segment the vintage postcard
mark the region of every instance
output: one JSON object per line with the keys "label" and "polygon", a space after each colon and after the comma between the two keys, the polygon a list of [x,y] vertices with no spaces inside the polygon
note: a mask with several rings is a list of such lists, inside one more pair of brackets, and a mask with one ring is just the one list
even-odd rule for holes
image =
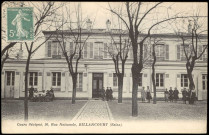
{"label": "vintage postcard", "polygon": [[62,133],[66,134],[83,133],[109,133],[157,133],[207,133],[207,116],[208,52],[208,7],[206,2],[108,2],[95,2],[25,1],[4,1],[1,7],[1,84],[1,133]]}

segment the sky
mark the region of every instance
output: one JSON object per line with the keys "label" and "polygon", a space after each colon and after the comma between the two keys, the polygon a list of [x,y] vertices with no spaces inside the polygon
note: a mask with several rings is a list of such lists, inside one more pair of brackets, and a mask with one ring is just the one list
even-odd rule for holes
{"label": "sky", "polygon": [[[147,28],[153,23],[153,20],[160,19],[158,20],[165,18],[168,12],[170,16],[177,14],[175,13],[188,14],[192,14],[198,10],[199,10],[200,14],[205,16],[209,16],[207,11],[208,9],[206,1],[205,3],[183,2],[168,2],[160,5],[159,10],[154,11],[153,13],[147,16],[146,20],[142,23],[141,28],[142,32],[146,32]],[[112,28],[117,28],[118,26],[118,21],[116,16],[112,16],[109,10],[109,6],[110,4],[112,9],[115,9],[123,3],[119,2],[112,2],[108,4],[108,2],[81,2],[82,16],[84,20],[85,17],[85,19],[89,18],[90,20],[94,22],[93,28],[96,29],[105,29],[106,27],[106,22],[108,19],[112,22],[111,25]],[[68,9],[71,13],[72,12],[74,11],[76,6],[75,5],[79,4],[76,2],[74,3],[70,2],[66,2],[64,3],[65,7],[57,11],[59,12],[56,12],[62,14],[66,17],[65,18],[68,16],[67,11]],[[35,54],[33,57],[34,59],[43,58],[44,56],[44,52],[45,48],[43,45]],[[161,31],[162,29],[158,28],[157,32],[160,33],[170,33],[174,32],[168,26]],[[155,3],[148,4],[146,2],[142,7],[142,12],[146,11],[146,7],[152,7]],[[38,11],[39,10],[35,10],[37,8],[36,7],[34,7],[34,12]],[[37,5],[41,4],[37,2],[37,3],[34,4],[38,7]],[[54,4],[58,5],[61,3],[57,2]],[[2,29],[5,25],[3,22],[2,24]],[[208,22],[207,22],[203,25],[207,26]],[[126,12],[125,7],[122,11]],[[43,25],[42,29],[44,30],[45,27]],[[20,3],[16,2],[18,3],[14,5],[18,5]],[[29,4],[29,6],[33,6],[32,4]],[[71,16],[72,16],[76,14],[72,14]]]}

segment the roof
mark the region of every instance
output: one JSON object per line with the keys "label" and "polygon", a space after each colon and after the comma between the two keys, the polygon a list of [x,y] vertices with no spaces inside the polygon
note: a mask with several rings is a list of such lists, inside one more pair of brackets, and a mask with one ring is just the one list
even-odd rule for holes
{"label": "roof", "polygon": [[[81,33],[84,34],[101,35],[103,35],[108,36],[110,33],[110,32],[109,32],[105,29],[91,29],[91,31],[90,31],[86,29],[81,29]],[[74,29],[72,30],[66,30],[60,31],[62,30],[56,31],[43,31],[43,33],[44,35],[55,34],[58,32],[59,33],[63,32],[63,33],[68,35],[77,34],[79,33],[79,29]],[[152,34],[152,37],[164,37],[173,38],[177,38],[177,35],[173,33],[162,33],[158,34]],[[111,29],[111,34],[113,35],[117,35],[121,34],[125,36],[128,36],[128,30],[112,29]],[[203,34],[202,33],[201,38],[207,38],[208,36],[207,34]],[[143,36],[141,37],[148,35],[145,33],[139,33],[139,36]],[[186,37],[190,37],[191,35],[192,34],[184,33]]]}

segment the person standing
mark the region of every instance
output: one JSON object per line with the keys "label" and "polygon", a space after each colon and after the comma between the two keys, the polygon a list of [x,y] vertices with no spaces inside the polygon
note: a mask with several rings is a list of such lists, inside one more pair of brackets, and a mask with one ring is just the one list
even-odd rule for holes
{"label": "person standing", "polygon": [[105,87],[103,87],[102,92],[102,100],[105,101]]}
{"label": "person standing", "polygon": [[148,101],[149,104],[150,102],[150,101],[152,98],[150,91],[149,86],[147,86],[146,98]]}
{"label": "person standing", "polygon": [[165,102],[168,102],[169,93],[167,89],[167,87],[164,93],[165,98]]}
{"label": "person standing", "polygon": [[109,101],[109,87],[107,87],[106,91],[105,95],[106,93],[106,100]]}
{"label": "person standing", "polygon": [[184,104],[186,104],[187,96],[188,94],[186,88],[184,88],[182,92],[182,99]]}
{"label": "person standing", "polygon": [[146,95],[146,91],[145,93],[144,87],[142,87],[141,96],[143,104],[145,101]]}
{"label": "person standing", "polygon": [[112,102],[113,98],[113,92],[111,87],[110,86],[109,96],[110,96],[109,98]]}
{"label": "person standing", "polygon": [[173,97],[175,102],[177,102],[177,101],[179,98],[178,93],[179,95],[179,92],[175,86],[175,89],[173,93]]}
{"label": "person standing", "polygon": [[173,102],[173,92],[172,87],[170,87],[169,94],[169,98],[170,102]]}

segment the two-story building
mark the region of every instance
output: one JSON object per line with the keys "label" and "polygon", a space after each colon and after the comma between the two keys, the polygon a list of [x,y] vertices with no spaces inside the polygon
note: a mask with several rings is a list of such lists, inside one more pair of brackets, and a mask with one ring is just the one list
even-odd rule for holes
{"label": "two-story building", "polygon": [[[112,42],[110,35],[106,29],[91,29],[91,35],[86,42],[83,52],[82,57],[79,62],[78,70],[77,91],[76,97],[86,99],[98,98],[97,90],[105,87],[111,87],[113,90],[113,95],[116,99],[118,96],[118,85],[114,64],[107,50],[107,45],[111,44]],[[67,63],[62,53],[62,51],[55,37],[51,36],[56,32],[54,31],[44,31],[45,38],[50,36],[52,37],[45,43],[45,57],[40,59],[32,59],[30,63],[29,76],[29,83],[28,81],[29,88],[33,85],[38,91],[45,90],[49,90],[51,87],[54,88],[55,97],[64,98],[72,98],[72,80],[71,75],[68,69]],[[156,77],[157,97],[164,97],[164,92],[167,87],[169,91],[170,87],[179,89],[181,98],[181,91],[184,87],[188,89],[189,84],[185,64],[186,63],[181,40],[175,34],[168,34],[155,34],[153,37],[162,39],[156,49],[157,62],[156,63]],[[2,98],[6,97],[9,98],[20,98],[24,97],[24,80],[26,61],[25,59],[9,59],[5,64],[2,72],[1,81]],[[198,100],[203,100],[207,99],[207,65],[208,55],[207,50],[197,62],[194,69],[193,74]],[[125,71],[123,91],[123,98],[132,98],[132,77],[131,68],[133,61],[133,57],[131,47],[130,49],[125,67]],[[152,73],[151,64],[152,60],[150,56],[142,71],[139,83],[139,92],[138,96],[140,97],[142,87],[150,87],[153,95],[151,73]],[[66,40],[65,44],[69,53],[72,52],[75,44],[72,38],[72,31],[68,31],[64,31],[66,36],[69,36],[69,40]],[[204,35],[198,50],[201,51],[206,44],[207,46],[207,35]],[[114,38],[118,38],[118,34],[117,30],[112,30],[112,34]],[[89,34],[87,29],[82,29],[82,35],[85,35]],[[146,56],[150,54],[149,50],[144,53]],[[140,38],[145,36],[145,34],[139,34]],[[127,32],[122,36],[128,37]]]}

